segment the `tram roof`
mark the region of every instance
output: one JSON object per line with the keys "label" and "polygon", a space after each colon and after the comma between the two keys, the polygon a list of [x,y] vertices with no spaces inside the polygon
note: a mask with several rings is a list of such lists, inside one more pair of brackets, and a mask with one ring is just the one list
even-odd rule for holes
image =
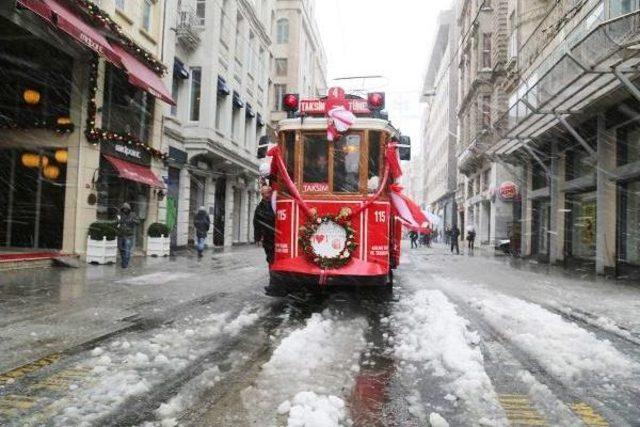
{"label": "tram roof", "polygon": [[[282,119],[278,125],[278,131],[297,130],[326,130],[327,126],[327,119],[324,117],[305,117],[303,121],[301,118]],[[395,134],[399,134],[399,132],[388,120],[368,117],[357,117],[350,129],[353,130],[375,130],[388,132],[393,135]]]}

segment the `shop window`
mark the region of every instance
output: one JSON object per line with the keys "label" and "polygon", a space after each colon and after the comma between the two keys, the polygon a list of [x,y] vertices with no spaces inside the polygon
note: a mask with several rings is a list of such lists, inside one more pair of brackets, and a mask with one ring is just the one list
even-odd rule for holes
{"label": "shop window", "polygon": [[285,133],[285,162],[287,171],[292,180],[295,180],[295,133],[290,131]]}
{"label": "shop window", "polygon": [[118,133],[127,133],[137,137],[143,142],[147,142],[149,138],[153,121],[153,109],[155,105],[155,100],[152,95],[130,84],[125,74],[111,65],[107,65],[105,95],[103,109],[103,125],[107,130]]}
{"label": "shop window", "polygon": [[566,161],[566,179],[571,180],[586,176],[594,172],[595,172],[595,160],[585,151],[581,149],[574,149],[567,152]]}
{"label": "shop window", "polygon": [[328,183],[329,177],[329,157],[328,153],[329,147],[325,135],[306,135],[304,138],[304,147],[303,180],[306,183]]}
{"label": "shop window", "polygon": [[536,190],[547,187],[548,183],[546,173],[542,166],[536,161],[531,164],[532,182],[532,190]]}
{"label": "shop window", "polygon": [[626,164],[640,161],[640,125],[636,124],[633,124],[619,129],[617,133],[617,163],[619,167]]}
{"label": "shop window", "polygon": [[201,67],[191,67],[191,79],[190,102],[190,121],[199,121],[200,117],[201,88]]}
{"label": "shop window", "polygon": [[0,57],[0,72],[2,76],[0,80],[0,126],[16,126],[22,128],[30,128],[45,122],[49,128],[54,128],[59,118],[68,118],[70,114],[71,93],[73,60],[65,54],[0,17],[0,25],[5,41],[2,45]]}
{"label": "shop window", "polygon": [[635,181],[624,184],[620,188],[620,210],[618,227],[618,257],[620,262],[636,266],[640,266],[640,181]]}
{"label": "shop window", "polygon": [[334,145],[334,167],[333,192],[359,192],[359,186],[360,154],[361,138],[361,134],[354,134],[341,137]]}
{"label": "shop window", "polygon": [[567,209],[569,218],[567,231],[568,235],[570,248],[569,253],[572,257],[583,259],[594,259],[596,251],[596,192],[589,192],[587,193],[574,194],[567,197]]}

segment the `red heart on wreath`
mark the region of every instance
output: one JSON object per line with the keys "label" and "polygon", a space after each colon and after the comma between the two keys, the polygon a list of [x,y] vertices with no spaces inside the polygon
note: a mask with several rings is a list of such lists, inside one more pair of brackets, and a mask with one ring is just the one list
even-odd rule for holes
{"label": "red heart on wreath", "polygon": [[326,236],[318,234],[314,236],[316,243],[320,244],[321,243],[324,241],[325,237]]}

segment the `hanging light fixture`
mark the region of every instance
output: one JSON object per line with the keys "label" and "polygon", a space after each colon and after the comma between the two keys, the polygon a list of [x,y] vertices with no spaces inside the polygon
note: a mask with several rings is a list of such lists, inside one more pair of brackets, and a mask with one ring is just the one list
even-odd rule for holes
{"label": "hanging light fixture", "polygon": [[56,161],[60,164],[66,164],[68,160],[68,151],[65,149],[57,149],[54,155]]}
{"label": "hanging light fixture", "polygon": [[25,89],[23,93],[23,98],[25,102],[29,105],[35,106],[35,105],[39,104],[41,97],[41,96],[40,92],[34,89]]}
{"label": "hanging light fixture", "polygon": [[60,169],[58,166],[54,165],[48,165],[50,166],[46,166],[43,170],[43,173],[44,177],[51,180],[55,180],[59,177],[60,173]]}
{"label": "hanging light fixture", "polygon": [[45,167],[49,164],[49,158],[45,156],[40,156],[35,153],[24,153],[21,157],[21,161],[23,166],[31,168],[36,168],[40,166],[40,163],[42,163],[42,166]]}

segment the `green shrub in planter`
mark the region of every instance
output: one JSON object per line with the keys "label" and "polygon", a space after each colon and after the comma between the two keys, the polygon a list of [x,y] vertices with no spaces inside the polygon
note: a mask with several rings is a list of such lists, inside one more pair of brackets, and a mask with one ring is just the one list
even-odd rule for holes
{"label": "green shrub in planter", "polygon": [[115,240],[117,236],[117,231],[116,226],[114,222],[95,222],[90,225],[89,230],[89,235],[90,239],[95,240],[102,241],[105,236],[107,240]]}
{"label": "green shrub in planter", "polygon": [[170,231],[166,224],[159,223],[153,223],[149,226],[148,231],[148,236],[152,238],[158,238],[163,236],[164,235],[165,237],[169,237]]}

